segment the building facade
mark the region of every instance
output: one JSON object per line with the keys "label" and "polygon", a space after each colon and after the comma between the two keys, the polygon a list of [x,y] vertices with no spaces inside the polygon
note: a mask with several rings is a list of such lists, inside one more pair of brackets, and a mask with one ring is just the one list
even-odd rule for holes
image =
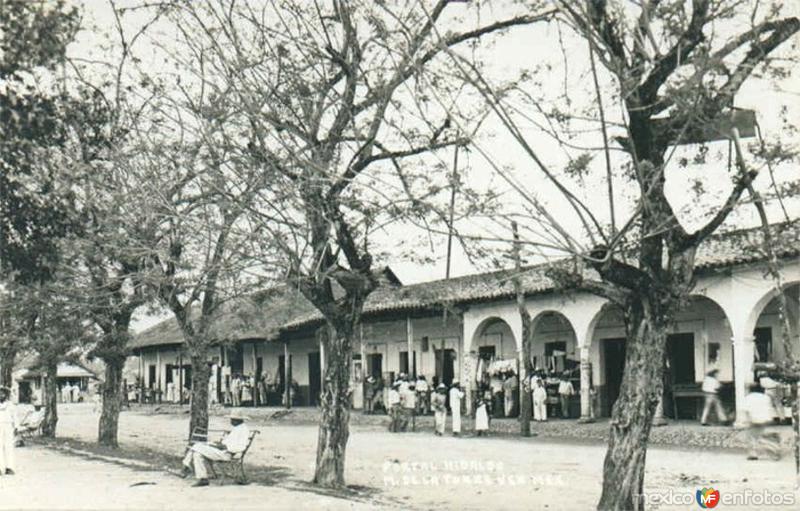
{"label": "building facade", "polygon": [[[700,383],[709,369],[717,369],[722,386],[721,395],[728,408],[734,411],[755,379],[753,361],[778,362],[786,357],[777,297],[781,291],[787,296],[790,346],[800,356],[800,268],[798,223],[775,226],[782,277],[781,283],[768,276],[758,230],[739,231],[714,238],[701,247],[696,258],[698,280],[686,308],[677,316],[668,340],[663,410],[667,416],[696,417]],[[479,388],[502,371],[519,372],[524,357],[520,344],[522,325],[513,290],[513,272],[501,271],[405,286],[392,276],[368,300],[352,360],[353,407],[363,408],[366,377],[391,383],[401,372],[448,384],[458,380],[467,391],[468,408]],[[621,311],[602,298],[586,293],[561,291],[547,276],[547,264],[526,268],[520,276],[534,327],[531,361],[534,368],[572,380],[577,392],[570,410],[573,417],[608,416],[619,393],[625,361],[625,331]],[[213,373],[210,385],[220,401],[235,375],[272,382],[276,396],[261,403],[285,404],[286,382],[294,382],[292,404],[311,407],[317,403],[325,359],[324,349],[316,335],[322,319],[292,289],[281,290],[294,298],[274,298],[252,312],[266,325],[252,327],[238,335],[225,334],[226,342],[208,351]],[[174,320],[169,320],[137,336],[133,350],[140,358],[140,378],[144,388],[164,393],[169,383],[184,385],[192,380]]]}

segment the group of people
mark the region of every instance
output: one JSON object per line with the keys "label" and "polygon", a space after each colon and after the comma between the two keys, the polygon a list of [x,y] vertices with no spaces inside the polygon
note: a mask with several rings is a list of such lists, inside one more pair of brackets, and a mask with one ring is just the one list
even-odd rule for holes
{"label": "group of people", "polygon": [[81,391],[80,387],[76,384],[65,383],[61,386],[59,390],[60,400],[61,403],[71,403],[80,402],[82,398],[81,395]]}
{"label": "group of people", "polygon": [[[431,394],[426,378],[422,376],[411,382],[407,376],[401,374],[388,391],[387,406],[387,412],[390,416],[389,431],[394,432],[407,431],[410,423],[413,431],[415,427],[415,419],[417,415],[426,415],[432,411],[434,415],[435,434],[439,436],[444,435],[446,427],[448,407],[451,415],[451,430],[454,436],[460,435],[462,428],[461,416],[462,412],[462,405],[465,394],[458,381],[453,381],[449,387],[443,383],[439,383]],[[483,402],[483,408],[479,405],[478,419],[476,419],[476,430],[481,434],[489,430],[488,415]]]}
{"label": "group of people", "polygon": [[[552,404],[547,388],[547,384],[551,383],[557,386],[557,405],[563,418],[571,418],[570,408],[572,397],[577,393],[570,378],[570,373],[566,371],[555,377],[537,369],[523,383],[531,392],[533,420],[543,422],[548,419],[548,404]],[[519,379],[514,371],[502,371],[491,376],[488,383],[479,384],[478,403],[486,406],[486,413],[496,418],[517,416],[517,406],[519,391]]]}
{"label": "group of people", "polygon": [[[221,395],[223,404],[235,407],[247,407],[264,406],[276,404],[286,405],[286,396],[280,381],[272,377],[270,373],[266,371],[258,377],[239,373],[226,374],[225,370],[230,368],[223,368],[222,390]],[[216,375],[212,374],[209,383],[209,393],[212,403],[218,403]],[[293,404],[298,392],[299,386],[296,380],[292,379],[289,391],[289,398]]]}
{"label": "group of people", "polygon": [[[782,423],[784,416],[781,390],[782,384],[774,379],[765,371],[758,371],[758,383],[752,383],[743,403],[738,411],[741,415],[739,423],[747,428],[749,440],[748,460],[757,460],[763,452],[775,460],[781,459],[780,434],[767,428],[777,420]],[[713,410],[718,422],[725,424],[730,422],[719,397],[719,392],[721,384],[717,378],[718,374],[718,369],[711,369],[707,373],[703,381],[701,389],[704,395],[704,404],[701,420],[702,426],[708,426],[710,417]]]}

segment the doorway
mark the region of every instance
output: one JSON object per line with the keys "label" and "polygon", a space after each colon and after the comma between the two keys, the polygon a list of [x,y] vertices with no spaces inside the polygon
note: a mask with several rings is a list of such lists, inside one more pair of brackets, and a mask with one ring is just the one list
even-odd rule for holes
{"label": "doorway", "polygon": [[376,380],[380,380],[382,376],[382,354],[377,353],[367,355],[367,374],[372,377]]}
{"label": "doorway", "polygon": [[308,356],[309,392],[309,406],[317,406],[319,403],[319,398],[321,390],[321,363],[320,352],[310,352]]}
{"label": "doorway", "polygon": [[619,396],[621,387],[625,364],[626,346],[626,338],[612,338],[603,340],[603,352],[606,386],[605,384],[604,415],[610,416],[614,404]]}
{"label": "doorway", "polygon": [[676,402],[673,394],[676,387],[693,387],[695,383],[695,360],[694,333],[677,333],[668,335],[666,349],[663,405],[664,413],[674,419],[683,418],[695,418],[697,414],[694,400],[683,399]]}
{"label": "doorway", "polygon": [[455,370],[455,364],[456,354],[454,349],[441,349],[435,350],[436,368],[436,375],[438,383],[443,383],[447,386],[450,386],[454,378]]}

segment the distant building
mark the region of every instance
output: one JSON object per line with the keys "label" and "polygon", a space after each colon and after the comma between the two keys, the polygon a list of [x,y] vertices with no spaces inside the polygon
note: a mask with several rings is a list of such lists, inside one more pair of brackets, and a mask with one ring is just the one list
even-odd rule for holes
{"label": "distant building", "polygon": [[[363,408],[363,382],[368,375],[388,383],[402,372],[448,383],[457,379],[468,389],[467,398],[470,403],[480,382],[486,382],[488,374],[506,368],[518,371],[521,359],[521,321],[514,298],[512,271],[506,270],[403,286],[387,268],[383,284],[367,300],[361,328],[353,348],[352,375],[354,408]],[[736,231],[708,239],[695,254],[698,279],[693,295],[669,334],[664,408],[667,415],[695,416],[700,383],[708,369],[719,368],[723,399],[731,409],[745,396],[747,384],[754,381],[753,360],[778,361],[784,358],[774,281],[765,274],[765,256],[759,229]],[[243,300],[221,317],[214,329],[219,343],[209,350],[207,361],[212,367],[210,387],[221,402],[233,376],[239,374],[257,379],[266,374],[275,387],[268,404],[280,404],[287,380],[297,382],[293,403],[311,407],[317,404],[326,353],[314,334],[322,324],[321,316],[297,291],[282,286]],[[554,373],[570,372],[576,391],[573,416],[588,417],[593,394],[595,413],[607,417],[620,391],[626,344],[622,313],[602,298],[587,293],[562,291],[547,275],[548,264],[526,267],[521,278],[528,309],[534,321],[533,366]],[[133,350],[138,357],[140,381],[151,399],[163,398],[168,385],[190,388],[191,370],[177,323],[171,318],[134,337]],[[795,352],[800,354],[798,295],[800,288],[800,221],[772,226],[790,305],[791,337]]]}
{"label": "distant building", "polygon": [[[62,362],[57,365],[57,384],[59,391],[59,401],[70,401],[63,398],[61,391],[67,385],[77,387],[76,395],[80,399],[71,399],[74,401],[83,400],[94,393],[94,386],[99,380],[96,374],[91,370],[76,363]],[[12,391],[17,398],[17,403],[29,403],[42,404],[44,374],[42,370],[33,363],[28,363],[13,373],[14,383]]]}

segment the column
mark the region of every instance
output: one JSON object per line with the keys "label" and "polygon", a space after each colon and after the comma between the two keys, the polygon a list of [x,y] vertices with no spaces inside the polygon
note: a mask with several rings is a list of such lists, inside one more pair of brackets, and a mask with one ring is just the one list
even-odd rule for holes
{"label": "column", "polygon": [[[735,398],[735,404],[737,412],[743,405],[744,399],[749,390],[749,386],[753,381],[753,365],[755,345],[753,335],[746,335],[732,340],[733,346]],[[736,425],[742,425],[741,419],[742,414],[736,412]]]}
{"label": "column", "polygon": [[284,392],[285,400],[287,409],[291,409],[291,394],[290,390],[291,384],[291,378],[290,357],[289,353],[288,342],[284,342],[284,383],[285,381]]}
{"label": "column", "polygon": [[413,324],[411,318],[407,316],[406,327],[407,340],[408,360],[408,371],[409,379],[415,378],[414,363],[414,335]]}
{"label": "column", "polygon": [[579,423],[589,423],[594,422],[594,414],[592,408],[592,396],[590,390],[592,387],[592,367],[590,359],[590,351],[588,346],[580,346],[580,380],[581,378],[580,391],[581,415]]}

